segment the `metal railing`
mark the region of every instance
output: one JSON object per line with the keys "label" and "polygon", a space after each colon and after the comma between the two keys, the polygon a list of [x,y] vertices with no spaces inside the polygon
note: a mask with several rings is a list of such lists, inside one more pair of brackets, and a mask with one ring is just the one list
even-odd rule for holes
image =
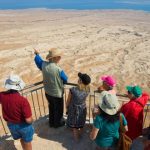
{"label": "metal railing", "polygon": [[[45,116],[48,115],[48,106],[47,101],[45,95],[43,84],[42,80],[41,82],[36,83],[25,87],[22,91],[20,91],[21,94],[28,99],[31,106],[32,111],[34,120],[39,120],[40,118]],[[86,103],[87,101],[87,122],[90,123],[92,122],[92,113],[91,109],[98,101],[99,94],[97,91],[93,91],[92,93],[91,91],[88,97]],[[9,132],[8,128],[7,127],[6,123],[0,115],[0,137],[7,135]],[[77,84],[70,83],[66,83],[68,84],[65,84],[64,97],[64,109],[65,111],[65,106],[67,98],[68,93],[70,88],[73,86],[77,86]],[[147,104],[145,109],[144,118],[144,123],[143,125],[147,126],[146,121],[149,116],[150,118],[149,110],[148,112],[150,104]],[[121,104],[121,105],[127,102],[128,101],[126,95],[117,94],[119,101]]]}

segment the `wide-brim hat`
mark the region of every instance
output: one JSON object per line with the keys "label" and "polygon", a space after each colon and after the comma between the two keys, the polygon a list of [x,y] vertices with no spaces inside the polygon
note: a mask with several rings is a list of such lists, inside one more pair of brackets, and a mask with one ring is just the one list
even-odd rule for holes
{"label": "wide-brim hat", "polygon": [[115,81],[114,77],[110,76],[104,76],[100,77],[101,80],[105,82],[106,82],[107,85],[113,87],[116,85],[116,79]]}
{"label": "wide-brim hat", "polygon": [[106,113],[110,115],[115,115],[118,111],[120,109],[120,105],[117,97],[115,94],[110,94],[109,92],[105,91],[104,90],[101,94],[100,98],[99,107]]}
{"label": "wide-brim hat", "polygon": [[61,57],[63,54],[63,52],[55,48],[51,48],[49,51],[49,52],[46,57],[47,60],[51,59],[55,57]]}
{"label": "wide-brim hat", "polygon": [[25,86],[25,84],[21,78],[17,75],[11,75],[7,78],[9,79],[6,79],[5,84],[5,88],[9,90],[11,89],[16,90],[18,91],[23,89]]}

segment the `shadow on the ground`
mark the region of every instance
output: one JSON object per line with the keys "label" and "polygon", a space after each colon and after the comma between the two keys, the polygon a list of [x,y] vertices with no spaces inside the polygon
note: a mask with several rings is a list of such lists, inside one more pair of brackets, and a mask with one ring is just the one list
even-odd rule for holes
{"label": "shadow on the ground", "polygon": [[11,137],[11,135],[5,135],[7,136],[0,137],[0,150],[17,150],[14,144],[14,141]]}
{"label": "shadow on the ground", "polygon": [[86,124],[83,134],[80,139],[79,142],[75,142],[73,139],[73,136],[71,130],[66,127],[66,126],[55,129],[56,128],[50,128],[48,124],[48,118],[46,117],[44,117],[34,123],[35,129],[35,133],[36,133],[38,137],[49,140],[49,148],[52,150],[66,150],[64,149],[71,150],[94,150],[95,145],[94,142],[89,139],[89,135],[90,129]]}

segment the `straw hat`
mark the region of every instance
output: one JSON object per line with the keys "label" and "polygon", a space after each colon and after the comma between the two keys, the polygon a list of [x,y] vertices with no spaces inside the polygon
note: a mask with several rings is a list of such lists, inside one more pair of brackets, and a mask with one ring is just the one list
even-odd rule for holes
{"label": "straw hat", "polygon": [[25,86],[25,84],[21,78],[17,75],[10,75],[8,79],[6,79],[5,84],[5,88],[9,90],[11,89],[16,90],[18,91],[23,89]]}
{"label": "straw hat", "polygon": [[110,115],[115,115],[118,111],[120,107],[119,101],[118,100],[115,94],[110,94],[109,92],[105,91],[104,90],[101,94],[99,106],[104,112]]}
{"label": "straw hat", "polygon": [[63,55],[62,51],[59,50],[55,48],[51,48],[49,51],[49,52],[46,57],[47,61],[48,60],[55,57],[61,57],[62,53]]}

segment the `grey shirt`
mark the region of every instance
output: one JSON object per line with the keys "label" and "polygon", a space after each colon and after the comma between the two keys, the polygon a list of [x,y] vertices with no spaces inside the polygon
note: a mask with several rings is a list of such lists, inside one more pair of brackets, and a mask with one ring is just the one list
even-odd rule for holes
{"label": "grey shirt", "polygon": [[44,87],[46,94],[50,95],[51,96],[61,98],[63,96],[64,88],[63,82],[60,76],[60,72],[63,70],[58,66],[57,65],[57,64],[52,62],[48,62],[44,61],[42,64],[43,81]]}

